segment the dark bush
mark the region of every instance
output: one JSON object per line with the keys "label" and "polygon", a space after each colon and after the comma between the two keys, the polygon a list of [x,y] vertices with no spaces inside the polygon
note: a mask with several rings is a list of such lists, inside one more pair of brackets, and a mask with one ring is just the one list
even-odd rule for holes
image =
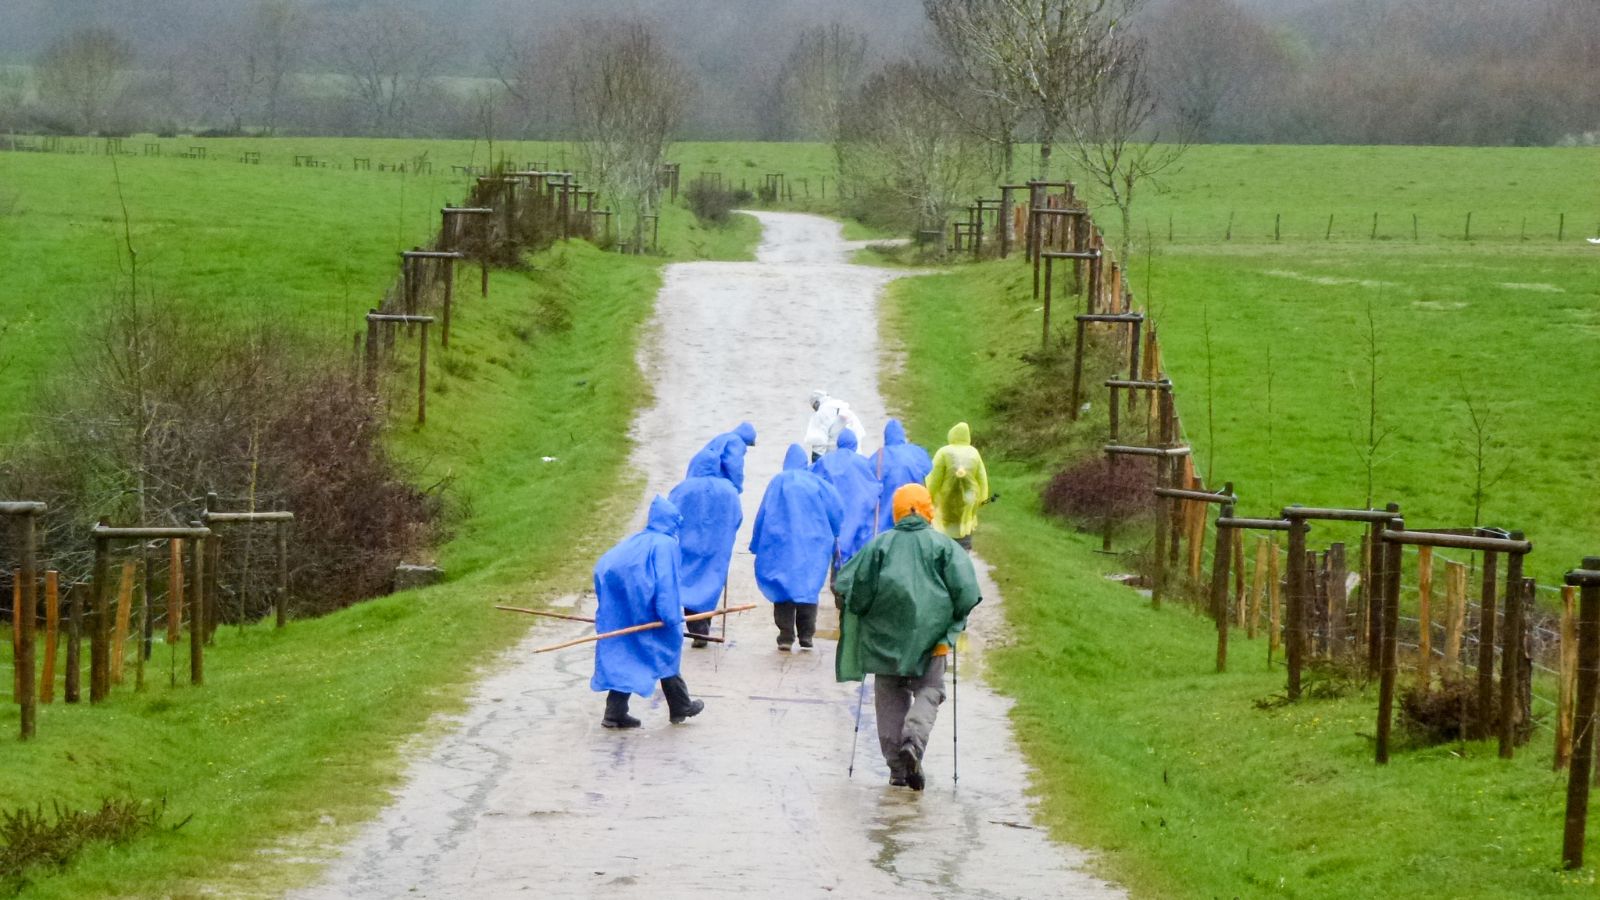
{"label": "dark bush", "polygon": [[720,187],[716,183],[697,179],[683,194],[690,209],[701,223],[720,226],[726,224],[737,202],[733,191]]}
{"label": "dark bush", "polygon": [[[1480,733],[1493,733],[1497,725],[1498,715],[1485,723],[1479,715],[1476,682],[1448,675],[1436,686],[1414,684],[1402,692],[1400,700],[1401,721],[1405,728],[1420,744],[1431,745],[1462,740]],[[1496,692],[1496,710],[1499,703]]]}
{"label": "dark bush", "polygon": [[159,825],[165,810],[164,804],[153,804],[127,799],[104,799],[97,810],[78,810],[55,803],[48,814],[42,806],[18,808],[0,812],[0,891],[15,894],[26,888],[28,871],[39,868],[61,870],[85,847],[99,843],[122,844]]}
{"label": "dark bush", "polygon": [[[0,492],[48,501],[44,545],[68,584],[86,578],[89,567],[88,527],[102,516],[118,524],[185,525],[197,518],[206,493],[216,492],[225,510],[289,508],[297,515],[290,534],[292,608],[299,613],[326,612],[387,591],[395,563],[432,540],[441,502],[436,493],[418,490],[384,445],[385,406],[369,397],[342,353],[332,362],[311,362],[295,335],[271,329],[245,329],[149,296],[140,306],[121,299],[106,309],[67,382],[45,393],[40,428],[0,463]],[[232,531],[222,540],[224,593],[244,586],[263,599],[271,582],[268,537],[244,529]],[[219,605],[225,622],[264,614],[266,601],[249,608],[224,597]]]}
{"label": "dark bush", "polygon": [[1109,465],[1104,457],[1087,457],[1056,473],[1042,492],[1043,507],[1046,513],[1099,529],[1109,518],[1114,528],[1150,512],[1154,505],[1152,491],[1155,485],[1155,468],[1152,460],[1144,458],[1120,458]]}

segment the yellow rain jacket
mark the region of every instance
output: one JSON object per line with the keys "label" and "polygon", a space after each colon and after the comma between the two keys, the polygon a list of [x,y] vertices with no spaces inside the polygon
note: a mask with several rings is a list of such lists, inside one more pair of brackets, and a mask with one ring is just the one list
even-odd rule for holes
{"label": "yellow rain jacket", "polygon": [[990,498],[988,477],[981,455],[971,444],[970,429],[967,423],[961,422],[952,427],[947,435],[949,443],[937,451],[933,458],[932,470],[925,482],[935,504],[933,526],[953,539],[965,538],[975,530],[978,507]]}

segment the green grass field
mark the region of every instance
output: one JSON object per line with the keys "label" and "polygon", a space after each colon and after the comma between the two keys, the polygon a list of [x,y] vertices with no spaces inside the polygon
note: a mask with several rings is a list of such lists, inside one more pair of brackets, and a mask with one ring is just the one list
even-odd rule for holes
{"label": "green grass field", "polygon": [[[186,824],[121,847],[94,847],[59,876],[37,875],[29,896],[54,897],[267,893],[308,876],[323,853],[384,802],[399,773],[407,743],[460,703],[476,676],[527,629],[528,620],[492,610],[496,598],[529,605],[586,584],[589,562],[631,514],[635,489],[626,469],[628,424],[646,392],[634,362],[637,342],[667,258],[749,258],[758,229],[747,216],[708,232],[677,208],[663,222],[663,257],[621,257],[578,243],[540,253],[527,271],[495,273],[489,298],[460,304],[448,353],[435,349],[428,427],[413,430],[405,387],[396,390],[394,444],[428,484],[449,477],[458,516],[438,558],[451,577],[438,588],[392,595],[319,619],[219,631],[203,689],[187,688],[183,647],[177,649],[178,687],[167,687],[168,650],[158,642],[146,692],[135,695],[130,678],[104,705],[42,706],[35,743],[0,742],[0,810],[35,804],[89,805],[108,795],[167,802],[166,825]],[[465,188],[462,180],[259,166],[198,168],[166,158],[122,160],[121,175],[144,284],[169,302],[229,307],[241,325],[271,315],[307,335],[307,353],[338,345],[397,272],[395,249],[428,236],[441,205]],[[0,409],[8,422],[26,422],[29,385],[64,372],[68,348],[119,278],[115,247],[123,223],[105,158],[0,154],[0,179],[16,196],[14,215],[0,219],[0,253],[14,263],[0,277],[7,330],[0,352],[12,366],[0,375]],[[0,733],[15,734],[16,706],[0,703]]]}
{"label": "green grass field", "polygon": [[[976,549],[994,566],[1013,633],[991,662],[997,685],[1018,701],[1013,716],[1034,772],[1045,821],[1057,837],[1097,849],[1102,870],[1143,896],[1449,897],[1589,896],[1595,872],[1561,873],[1558,868],[1565,776],[1550,772],[1551,737],[1541,731],[1511,764],[1499,761],[1493,743],[1400,748],[1386,769],[1372,764],[1376,687],[1336,699],[1262,711],[1255,703],[1283,693],[1283,668],[1266,666],[1266,640],[1232,635],[1229,674],[1214,675],[1214,630],[1179,604],[1158,613],[1139,594],[1105,579],[1124,564],[1097,553],[1099,538],[1045,518],[1039,510],[1038,488],[1057,461],[990,455],[991,484],[1003,499],[985,511]],[[1008,261],[905,282],[893,287],[886,322],[908,352],[908,365],[888,382],[892,405],[908,415],[913,439],[937,447],[950,422],[968,420],[979,446],[1000,426],[989,400],[1020,375],[1015,353],[1036,340],[1037,317],[1021,264]],[[1090,445],[1095,426],[1069,432],[1067,444]]]}

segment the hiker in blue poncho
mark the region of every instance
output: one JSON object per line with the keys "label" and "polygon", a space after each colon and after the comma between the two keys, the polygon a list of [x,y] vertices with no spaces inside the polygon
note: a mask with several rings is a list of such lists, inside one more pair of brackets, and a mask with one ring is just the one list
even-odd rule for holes
{"label": "hiker in blue poncho", "polygon": [[836,566],[841,566],[874,536],[879,487],[872,464],[857,452],[858,444],[856,435],[849,429],[844,429],[837,437],[837,449],[827,452],[811,466],[811,471],[832,484],[839,494],[843,505],[843,515]]}
{"label": "hiker in blue poncho", "polygon": [[833,485],[807,470],[808,452],[796,443],[787,450],[783,470],[769,482],[755,521],[750,549],[756,555],[755,574],[760,591],[774,606],[774,619],[779,632],[777,641],[780,651],[789,651],[797,637],[803,650],[813,647],[818,596],[829,575],[843,519],[843,503]]}
{"label": "hiker in blue poncho", "polygon": [[694,462],[704,459],[716,460],[719,474],[730,482],[738,493],[742,493],[744,482],[744,459],[747,448],[756,444],[756,431],[753,425],[747,421],[739,424],[733,431],[720,434],[710,440],[691,460],[688,476],[693,477]]}
{"label": "hiker in blue poncho", "polygon": [[[726,584],[735,539],[743,518],[739,494],[730,481],[722,475],[718,460],[708,455],[697,455],[689,467],[689,477],[672,489],[668,499],[682,514],[683,522],[678,538],[681,555],[679,574],[681,604],[686,614],[710,612],[715,609]],[[688,632],[697,635],[709,635],[710,619],[687,623]],[[707,641],[695,639],[693,647],[705,647]]]}
{"label": "hiker in blue poncho", "polygon": [[594,570],[594,589],[598,599],[595,628],[600,633],[660,621],[666,626],[597,641],[591,690],[608,692],[603,725],[608,728],[635,728],[642,723],[628,714],[629,695],[651,696],[658,681],[668,704],[670,721],[675,725],[703,711],[703,701],[691,699],[679,672],[682,652],[683,613],[680,598],[678,532],[683,518],[672,503],[658,495],[650,506],[647,528],[623,540],[601,557]]}
{"label": "hiker in blue poncho", "polygon": [[923,483],[932,470],[931,456],[923,447],[907,442],[904,426],[896,419],[890,419],[884,428],[884,445],[871,461],[880,486],[878,509],[878,531],[885,531],[894,528],[892,510],[894,493],[900,486],[910,483]]}

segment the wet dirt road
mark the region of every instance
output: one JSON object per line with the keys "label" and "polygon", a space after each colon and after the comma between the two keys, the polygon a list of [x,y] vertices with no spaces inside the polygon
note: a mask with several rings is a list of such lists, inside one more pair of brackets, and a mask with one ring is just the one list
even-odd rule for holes
{"label": "wet dirt road", "polygon": [[[669,491],[704,440],[748,418],[760,433],[746,460],[745,520],[730,576],[733,603],[761,602],[758,610],[729,618],[727,645],[685,651],[683,677],[707,711],[685,725],[670,726],[662,697],[632,703],[645,727],[625,734],[601,729],[602,697],[588,689],[594,651],[588,645],[534,657],[530,648],[587,632],[583,625],[559,622],[541,626],[477,692],[458,726],[413,766],[394,803],[359,835],[304,897],[775,897],[972,898],[1121,897],[1121,892],[1082,872],[1082,853],[1050,842],[1030,820],[1024,765],[1010,737],[1006,702],[981,683],[983,637],[999,628],[999,597],[989,580],[971,626],[974,646],[960,661],[960,782],[952,785],[952,704],[947,699],[927,752],[928,789],[922,795],[889,786],[867,698],[853,779],[846,779],[858,692],[833,680],[833,641],[819,640],[815,652],[780,653],[769,613],[754,584],[748,534],[765,484],[804,430],[810,390],[822,387],[852,403],[869,431],[862,446],[877,449],[886,413],[878,391],[877,294],[895,273],[851,265],[837,223],[800,214],[758,213],[765,232],[756,263],[688,263],[669,267],[643,360],[657,403],[636,422],[636,466],[647,476],[648,496]],[[828,597],[820,627],[837,627]],[[590,613],[594,598],[585,595],[574,606]]]}

